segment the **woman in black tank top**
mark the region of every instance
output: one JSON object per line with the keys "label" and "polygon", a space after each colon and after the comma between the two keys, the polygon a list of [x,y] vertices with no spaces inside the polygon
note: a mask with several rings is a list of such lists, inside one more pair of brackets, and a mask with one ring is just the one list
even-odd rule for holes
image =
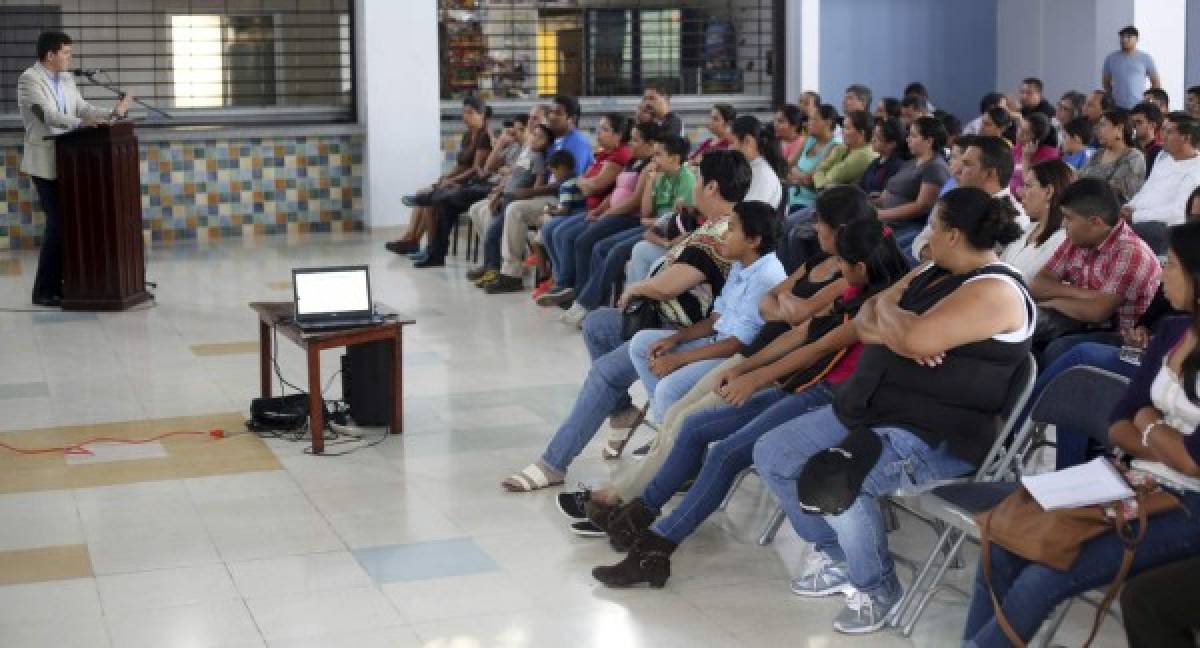
{"label": "woman in black tank top", "polygon": [[934,263],[917,270],[864,305],[854,321],[864,348],[855,372],[835,393],[833,406],[815,410],[770,431],[755,445],[754,460],[760,476],[782,505],[799,536],[815,546],[803,576],[792,583],[793,592],[808,597],[847,592],[846,606],[833,622],[836,630],[849,634],[878,631],[898,606],[902,592],[889,551],[877,499],[903,488],[970,474],[995,439],[994,419],[1000,411],[1011,380],[1028,356],[1034,321],[1032,301],[1017,271],[999,262],[993,249],[1022,235],[1010,203],[974,188],[959,188],[944,196],[935,210],[931,248]]}

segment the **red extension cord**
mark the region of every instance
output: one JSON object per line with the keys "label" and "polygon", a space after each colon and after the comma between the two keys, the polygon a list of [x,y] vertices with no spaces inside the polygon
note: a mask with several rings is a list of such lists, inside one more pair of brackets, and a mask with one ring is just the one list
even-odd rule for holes
{"label": "red extension cord", "polygon": [[154,442],[172,436],[197,435],[206,435],[218,440],[225,437],[224,431],[220,429],[212,429],[207,432],[191,431],[183,431],[169,432],[144,439],[121,439],[109,437],[95,437],[69,446],[46,448],[18,448],[0,441],[0,447],[19,454],[29,455],[59,453],[66,455],[79,455],[90,456],[94,454],[84,446],[101,442],[108,443],[143,444]]}

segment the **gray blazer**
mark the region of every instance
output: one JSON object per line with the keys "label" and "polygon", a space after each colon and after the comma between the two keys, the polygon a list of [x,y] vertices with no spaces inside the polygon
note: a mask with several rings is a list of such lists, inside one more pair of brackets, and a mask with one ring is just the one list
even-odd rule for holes
{"label": "gray blazer", "polygon": [[[17,86],[18,106],[25,130],[23,154],[20,170],[29,175],[51,180],[56,179],[55,141],[45,140],[45,136],[79,127],[86,116],[101,122],[110,116],[110,112],[89,104],[82,97],[77,88],[72,75],[68,71],[60,76],[67,109],[65,113],[58,110],[58,104],[46,68],[37,63],[28,68],[20,75]],[[35,113],[34,106],[39,106],[42,113],[41,118]]]}

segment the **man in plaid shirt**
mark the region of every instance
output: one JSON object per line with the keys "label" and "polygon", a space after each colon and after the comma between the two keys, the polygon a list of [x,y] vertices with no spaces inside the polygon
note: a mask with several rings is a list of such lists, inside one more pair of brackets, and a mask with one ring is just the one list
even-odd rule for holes
{"label": "man in plaid shirt", "polygon": [[[1050,343],[1043,353],[1041,361],[1045,367],[1071,347],[1082,342],[1100,342],[1120,346],[1123,333],[1133,330],[1137,319],[1150,303],[1158,287],[1161,267],[1157,258],[1149,247],[1120,216],[1120,205],[1114,192],[1104,180],[1084,177],[1063,191],[1060,201],[1067,238],[1033,280],[1029,290],[1041,307],[1105,329],[1100,331],[1066,335]],[[1116,330],[1109,330],[1111,324],[1116,324]]]}

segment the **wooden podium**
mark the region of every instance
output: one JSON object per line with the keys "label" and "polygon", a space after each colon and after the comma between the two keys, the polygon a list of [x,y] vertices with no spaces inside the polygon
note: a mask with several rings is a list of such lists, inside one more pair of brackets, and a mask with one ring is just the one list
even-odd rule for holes
{"label": "wooden podium", "polygon": [[92,128],[78,129],[55,137],[58,181],[59,218],[63,245],[63,310],[126,310],[151,298],[146,290],[138,143],[131,123],[125,122]]}

